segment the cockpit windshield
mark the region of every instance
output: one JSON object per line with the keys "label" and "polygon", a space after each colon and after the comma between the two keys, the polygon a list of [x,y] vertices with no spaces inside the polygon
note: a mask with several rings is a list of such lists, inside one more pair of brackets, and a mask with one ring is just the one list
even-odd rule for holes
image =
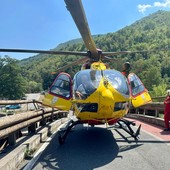
{"label": "cockpit windshield", "polygon": [[129,95],[129,90],[127,80],[123,74],[122,76],[122,73],[118,71],[114,70],[104,70],[103,73],[104,77],[109,81],[114,88],[122,94],[125,95]]}
{"label": "cockpit windshield", "polygon": [[[98,70],[94,70],[86,69],[88,70],[83,70],[77,73],[74,78],[73,95],[74,95],[73,97],[77,99],[85,99],[89,96],[97,89],[102,78],[103,77],[114,87],[117,91],[124,95],[129,95],[129,90],[127,80],[121,73],[115,70],[102,70],[104,71]],[[103,76],[102,75],[103,73]]]}
{"label": "cockpit windshield", "polygon": [[75,98],[81,99],[85,99],[86,98],[94,92],[97,88],[99,84],[102,77],[100,71],[98,70],[83,70],[79,72],[75,75],[74,80],[73,93]]}

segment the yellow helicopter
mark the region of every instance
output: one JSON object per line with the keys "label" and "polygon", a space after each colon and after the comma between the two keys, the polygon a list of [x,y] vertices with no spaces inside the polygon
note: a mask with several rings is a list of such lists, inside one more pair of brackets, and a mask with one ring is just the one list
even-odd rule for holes
{"label": "yellow helicopter", "polygon": [[[36,50],[14,49],[0,49],[1,52],[13,52],[44,53],[51,54],[70,55],[74,55],[83,56],[83,58],[74,62],[70,65],[68,65],[58,69],[57,72],[59,72],[69,67],[77,64],[81,62],[86,62],[80,71],[76,73],[73,79],[71,77],[68,73],[60,72],[56,78],[49,89],[43,100],[44,105],[56,108],[63,110],[73,110],[74,114],[77,118],[75,121],[71,120],[68,124],[65,130],[59,136],[59,140],[60,144],[63,144],[71,128],[78,124],[83,124],[85,123],[92,126],[102,124],[112,125],[117,123],[128,133],[137,140],[140,129],[140,125],[136,132],[134,132],[130,125],[134,125],[134,123],[122,118],[128,113],[131,104],[134,107],[138,107],[145,104],[151,102],[151,98],[147,90],[144,86],[140,79],[134,73],[130,73],[126,76],[120,72],[114,69],[111,69],[102,61],[109,56],[120,54],[126,54],[135,53],[130,51],[110,52],[103,52],[99,49],[97,49],[93,39],[92,38],[81,0],[65,0],[66,6],[70,12],[79,31],[81,35],[85,45],[88,50],[87,52],[61,51],[50,51]],[[128,127],[124,129],[121,125],[121,121]]]}
{"label": "yellow helicopter", "polygon": [[[66,5],[72,16],[78,28],[86,46],[89,51],[86,53],[82,53],[78,52],[73,54],[87,56],[80,61],[87,60],[87,62],[83,65],[81,70],[74,76],[73,81],[69,74],[63,72],[58,75],[51,86],[43,101],[43,104],[60,109],[64,110],[68,110],[72,109],[77,119],[75,122],[71,120],[65,130],[64,135],[59,135],[59,140],[61,144],[64,143],[66,137],[72,127],[80,123],[81,124],[86,123],[92,126],[101,124],[105,124],[112,125],[118,122],[121,127],[121,122],[125,123],[129,129],[125,128],[125,129],[130,135],[136,139],[139,134],[140,126],[135,134],[130,125],[134,123],[121,119],[127,114],[131,104],[135,107],[138,107],[152,101],[151,98],[147,90],[144,86],[140,80],[134,73],[130,73],[127,77],[117,70],[111,69],[104,63],[102,61],[106,56],[118,54],[130,53],[129,51],[115,52],[102,52],[101,50],[97,49],[90,33],[83,7],[81,0],[65,0]],[[57,70],[57,72],[67,67],[67,65],[61,69]],[[77,64],[77,61],[71,65]]]}

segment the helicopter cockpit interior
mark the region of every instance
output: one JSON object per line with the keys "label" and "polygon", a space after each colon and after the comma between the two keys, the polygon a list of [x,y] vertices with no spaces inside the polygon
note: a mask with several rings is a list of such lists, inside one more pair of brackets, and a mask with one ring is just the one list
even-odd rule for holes
{"label": "helicopter cockpit interior", "polygon": [[124,75],[122,75],[119,71],[113,70],[94,70],[86,69],[88,70],[83,70],[77,73],[74,78],[73,94],[73,98],[78,99],[85,99],[93,93],[98,87],[100,83],[102,78],[108,83],[115,89],[123,95],[127,95],[125,96],[129,97],[129,90],[127,80]]}
{"label": "helicopter cockpit interior", "polygon": [[72,94],[71,91],[71,84],[70,77],[65,74],[62,74],[58,76],[57,77],[54,81],[52,85],[49,90],[50,93],[56,96],[60,96],[64,98],[69,99],[73,96],[70,95]]}
{"label": "helicopter cockpit interior", "polygon": [[145,88],[143,84],[140,80],[134,73],[130,73],[128,77],[130,84],[131,88],[131,92],[132,96],[136,96],[137,95],[145,90]]}

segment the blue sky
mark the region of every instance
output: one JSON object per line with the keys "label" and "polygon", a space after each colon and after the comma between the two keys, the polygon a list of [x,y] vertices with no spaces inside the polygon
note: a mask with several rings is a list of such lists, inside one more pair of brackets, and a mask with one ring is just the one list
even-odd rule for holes
{"label": "blue sky", "polygon": [[[72,39],[80,38],[80,35],[69,12],[66,8],[64,0],[0,0],[0,48],[11,48],[32,49],[36,49],[47,50],[55,48],[58,44],[63,43]],[[164,10],[170,10],[170,0],[82,0],[85,9],[86,15],[92,35],[99,34],[104,34],[110,32],[114,32],[148,15],[161,9]],[[0,56],[8,55],[13,58],[20,59],[26,58],[34,55],[33,54],[5,53],[0,53]]]}

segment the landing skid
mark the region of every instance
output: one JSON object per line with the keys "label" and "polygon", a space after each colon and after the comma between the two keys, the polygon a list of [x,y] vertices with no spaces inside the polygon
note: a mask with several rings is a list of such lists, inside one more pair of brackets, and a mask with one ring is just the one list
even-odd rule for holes
{"label": "landing skid", "polygon": [[60,145],[64,144],[66,138],[68,134],[74,126],[79,125],[77,124],[82,124],[82,122],[78,120],[76,121],[70,120],[64,129],[61,129],[58,134],[59,135],[58,138]]}
{"label": "landing skid", "polygon": [[139,137],[138,137],[140,133],[141,125],[139,126],[136,132],[135,133],[131,127],[131,125],[135,126],[136,124],[134,122],[126,120],[127,119],[120,119],[117,123],[119,124],[120,128],[121,128],[129,134],[136,140],[134,141],[138,141]]}
{"label": "landing skid", "polygon": [[[131,125],[135,126],[135,123],[127,120],[125,119],[121,119],[117,122],[119,126],[119,127],[125,131],[132,136],[135,140],[137,142],[139,137],[141,125],[138,128],[136,132],[135,133],[131,127]],[[60,130],[58,134],[58,138],[60,145],[64,144],[66,138],[69,133],[73,127],[79,124],[83,124],[82,123],[80,120],[76,120],[76,121],[71,120],[67,123],[66,127],[65,127],[61,129]]]}

